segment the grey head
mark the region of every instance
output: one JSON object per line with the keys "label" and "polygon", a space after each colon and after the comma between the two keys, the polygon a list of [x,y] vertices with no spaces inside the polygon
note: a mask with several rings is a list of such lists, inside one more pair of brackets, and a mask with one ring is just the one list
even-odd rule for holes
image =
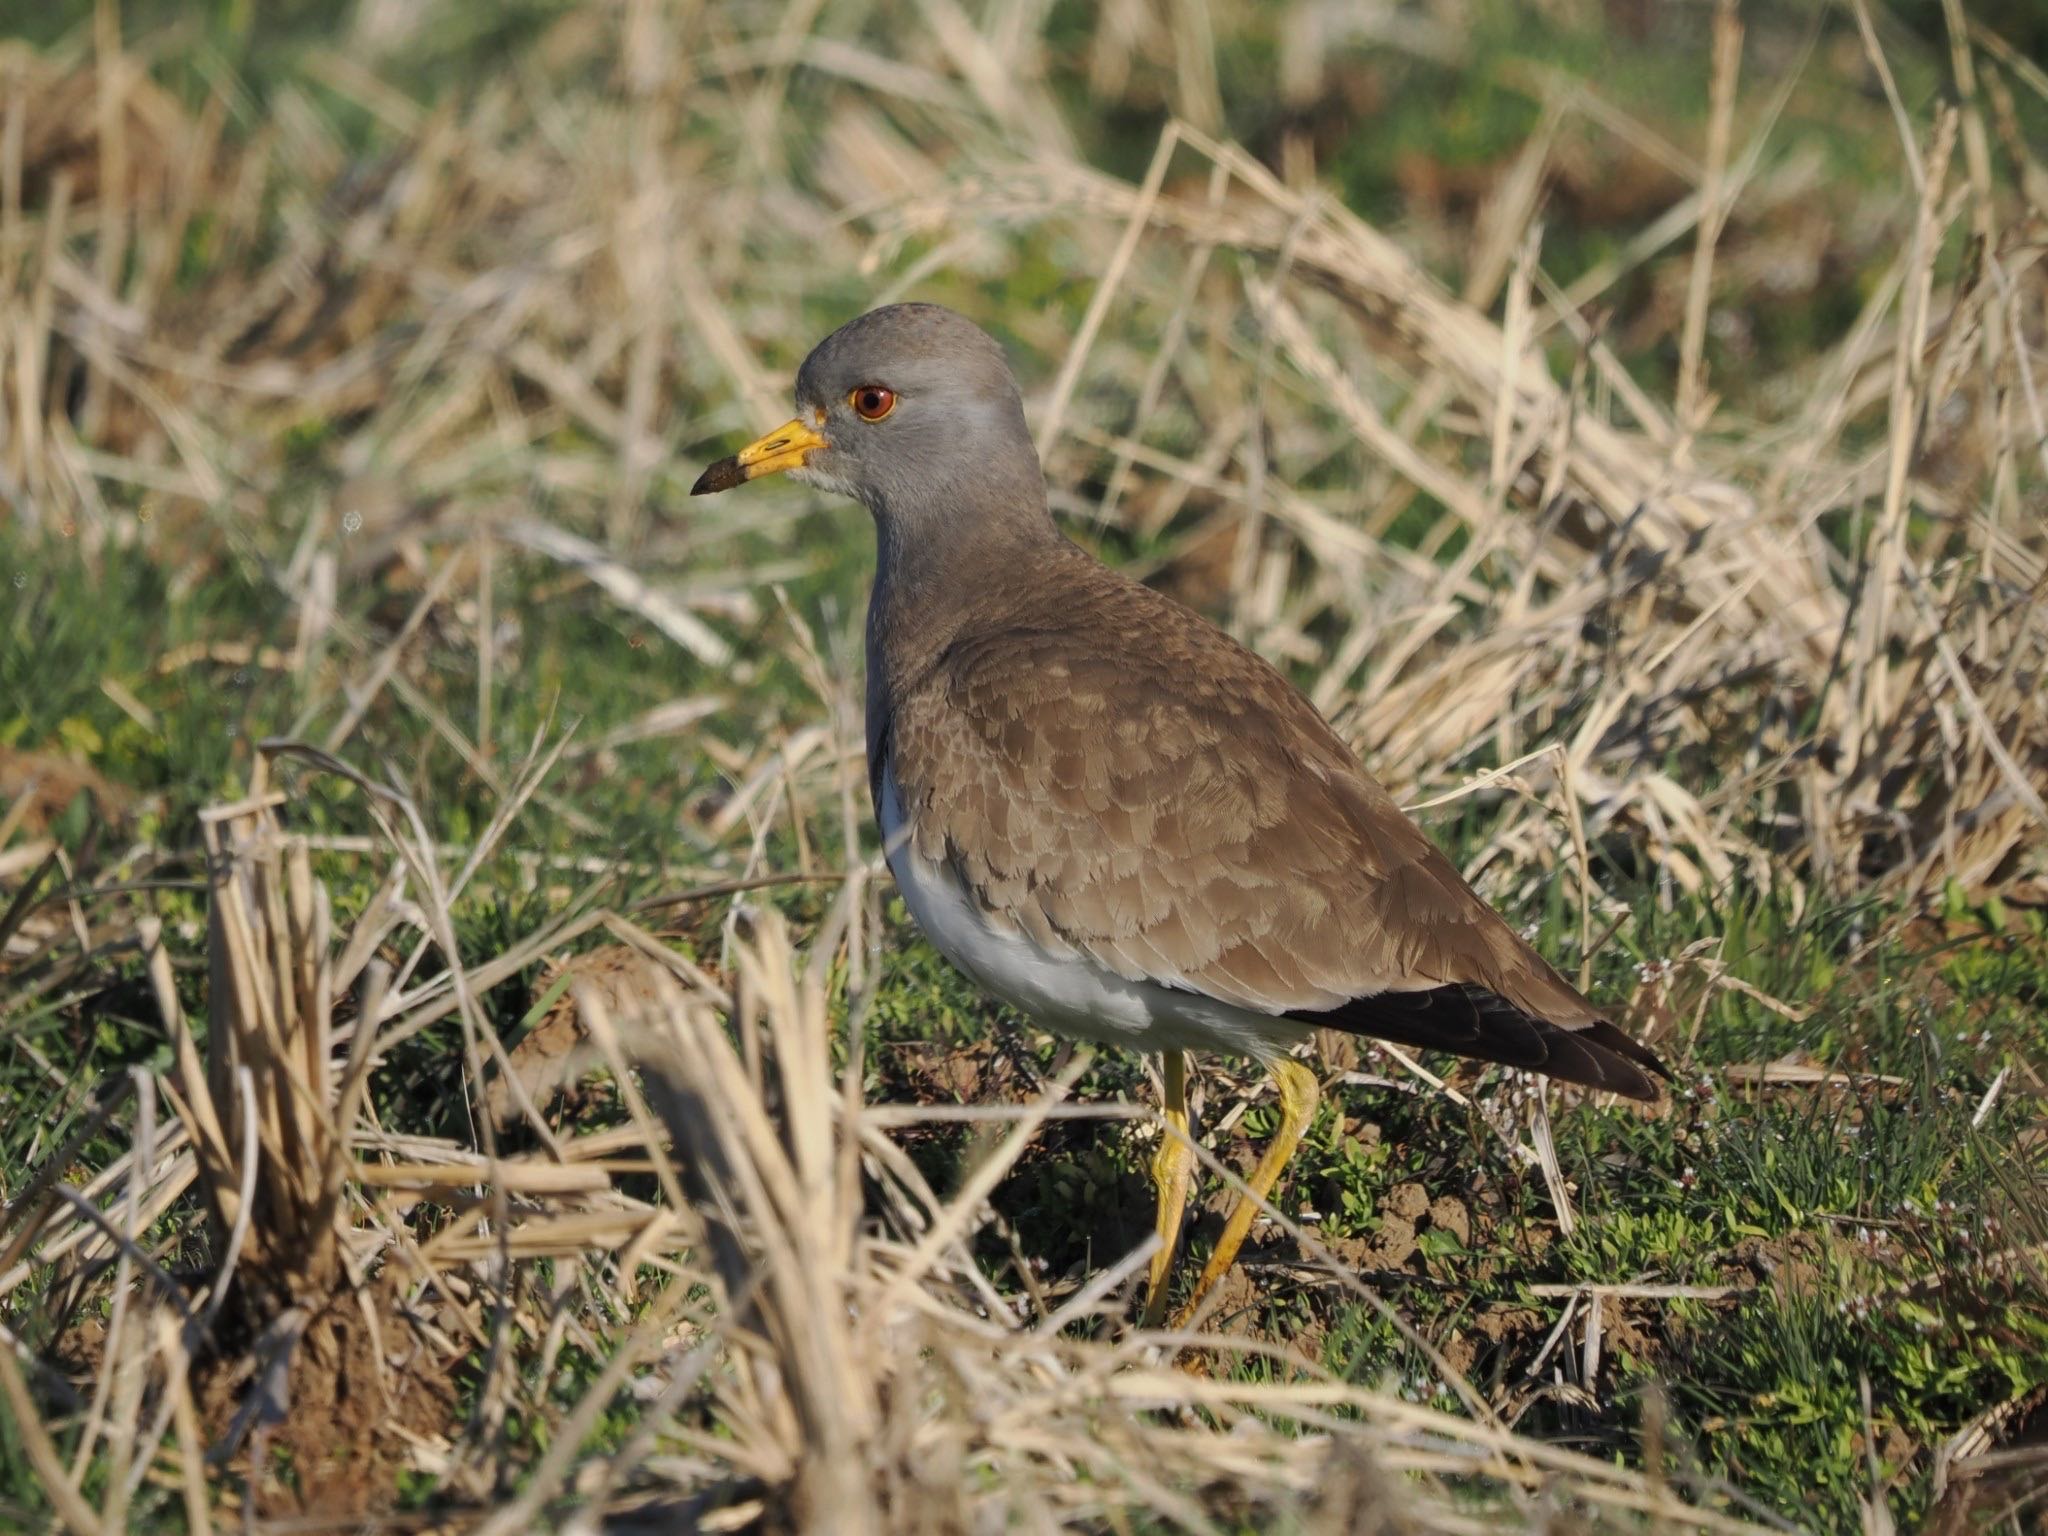
{"label": "grey head", "polygon": [[859,500],[875,514],[886,544],[907,533],[921,541],[992,531],[1003,524],[1051,531],[1040,466],[1028,431],[1017,386],[999,344],[964,316],[937,304],[907,303],[876,308],[847,323],[815,346],[800,368],[795,387],[796,418],[732,456],[709,467],[694,485],[692,495],[722,491],[747,480],[778,473]]}

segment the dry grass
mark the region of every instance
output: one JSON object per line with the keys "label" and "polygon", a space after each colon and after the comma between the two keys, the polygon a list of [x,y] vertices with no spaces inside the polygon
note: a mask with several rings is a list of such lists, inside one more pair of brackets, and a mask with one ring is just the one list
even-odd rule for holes
{"label": "dry grass", "polygon": [[[1144,1246],[1060,1302],[998,1294],[970,1251],[994,1189],[1086,1061],[1025,1107],[952,1198],[936,1195],[862,1100],[860,1051],[832,1067],[832,961],[863,891],[854,877],[808,951],[771,910],[737,930],[731,955],[739,1003],[619,918],[607,919],[641,958],[577,1000],[593,1039],[628,1084],[636,1062],[653,1104],[629,1088],[630,1129],[533,1158],[501,1159],[449,1142],[381,1137],[361,1119],[364,1075],[381,1047],[419,1019],[366,956],[365,927],[334,943],[303,843],[279,832],[271,793],[219,810],[209,955],[216,1011],[203,1066],[181,1021],[172,1096],[181,1130],[159,1136],[145,1077],[136,1149],[80,1201],[36,1213],[37,1257],[113,1297],[87,1447],[104,1435],[111,1485],[97,1508],[74,1490],[12,1355],[0,1355],[0,1381],[66,1526],[78,1534],[123,1528],[128,1501],[148,1476],[182,1479],[191,1527],[209,1531],[216,1497],[247,1500],[244,1516],[290,1508],[254,1471],[236,1494],[219,1487],[208,1444],[230,1454],[310,1411],[400,1404],[466,1352],[464,1336],[496,1351],[600,1324],[598,1315],[549,1310],[535,1265],[572,1262],[628,1322],[610,1329],[608,1357],[516,1495],[456,1523],[507,1536],[569,1500],[624,1524],[836,1531],[1104,1528],[1144,1514],[1195,1531],[1286,1517],[1316,1528],[1470,1531],[1473,1488],[1492,1490],[1488,1530],[1567,1501],[1592,1522],[1670,1531],[1750,1529],[1663,1479],[1510,1433],[1484,1405],[1468,1420],[1335,1379],[1310,1359],[1274,1350],[1284,1374],[1260,1381],[1212,1379],[1173,1368],[1175,1339],[1139,1333],[1090,1342],[1073,1325],[1123,1312],[1119,1289],[1150,1256]],[[216,1272],[194,1297],[145,1250],[155,1217],[196,1180],[215,1226]],[[409,1419],[398,1427],[449,1486],[485,1500],[496,1484],[490,1441],[421,1433]],[[367,1318],[376,1380],[337,1391],[332,1373],[365,1365],[305,1341],[335,1304]],[[578,1453],[629,1381],[653,1398],[643,1427],[610,1456]],[[386,1190],[468,1192],[424,1241]],[[625,1197],[608,1172],[627,1163],[655,1174],[660,1200]],[[328,1003],[367,964],[354,1023],[335,1028]],[[367,1280],[378,1264],[418,1280],[408,1304]],[[145,935],[167,1017],[181,1017],[162,949]],[[477,1411],[487,1419],[521,1407],[497,1377]],[[317,1426],[368,1451],[371,1437],[340,1413]],[[252,1379],[230,1419],[220,1375]],[[392,827],[391,851],[402,867],[420,858]]]}
{"label": "dry grass", "polygon": [[[999,1292],[974,1259],[994,1191],[1086,1063],[1013,1112],[951,1195],[932,1191],[894,1138],[910,1112],[863,1103],[860,1043],[882,913],[858,809],[860,734],[846,641],[777,608],[795,500],[722,501],[685,526],[670,519],[707,443],[780,417],[788,367],[830,316],[917,289],[972,307],[1055,263],[1085,287],[1080,314],[984,304],[1024,366],[1057,504],[1290,666],[1398,792],[1429,806],[1475,791],[1513,796],[1471,870],[1501,900],[1569,879],[1585,958],[1627,910],[1600,889],[1593,845],[1657,867],[1668,899],[1748,882],[1801,906],[1857,900],[1904,924],[1947,887],[2036,903],[2048,892],[2048,520],[2043,173],[2015,126],[2013,99],[2048,83],[1955,12],[1954,103],[1916,116],[1892,89],[1878,28],[1862,23],[1901,173],[1864,228],[1818,239],[1890,250],[1853,325],[1791,372],[1717,399],[1714,314],[1809,231],[1813,164],[1773,138],[1809,54],[1756,79],[1731,5],[1715,13],[1709,131],[1697,161],[1571,83],[1548,87],[1540,129],[1493,181],[1450,289],[1411,250],[1302,175],[1305,139],[1261,159],[1219,136],[1214,43],[1131,5],[1104,9],[1088,79],[1106,99],[1150,82],[1177,110],[1139,182],[1091,168],[1055,100],[1035,8],[926,0],[887,45],[817,6],[757,15],[626,2],[565,11],[506,74],[446,103],[405,94],[401,11],[364,6],[356,38],[275,85],[257,116],[224,71],[180,95],[110,5],[61,48],[0,47],[0,488],[17,524],[101,555],[142,543],[196,585],[228,565],[258,567],[296,609],[291,647],[163,657],[162,667],[250,666],[293,679],[294,729],[249,758],[248,798],[207,815],[206,1059],[182,1021],[168,938],[128,888],[40,901],[66,857],[29,782],[1,816],[0,958],[40,1007],[93,967],[145,959],[177,1065],[100,1098],[132,1150],[79,1176],[80,1137],[51,1150],[0,1217],[0,1300],[107,1313],[90,1401],[67,1405],[8,1330],[0,1373],[17,1434],[67,1529],[112,1532],[151,1480],[177,1482],[193,1530],[321,1503],[266,1476],[262,1437],[367,1359],[385,1454],[443,1490],[445,1523],[509,1534],[546,1519],[680,1529],[1539,1529],[1561,1504],[1601,1529],[1738,1529],[1739,1498],[1645,1446],[1639,1471],[1517,1435],[1468,1382],[1464,1414],[1430,1411],[1279,1347],[1255,1380],[1174,1370],[1172,1342],[1115,1328],[1143,1246],[1070,1290]],[[701,969],[585,887],[621,861],[586,816],[594,858],[525,864],[558,918],[466,969],[455,914],[531,803],[580,817],[563,769],[662,735],[691,740],[728,783],[688,811],[696,857],[648,873],[709,899],[791,876],[830,893],[816,934],[742,901]],[[655,656],[754,686],[762,625],[812,696],[739,748],[695,735],[724,695],[663,702],[594,744],[552,735],[512,770],[493,751],[496,571],[513,556],[557,563],[649,632]],[[623,957],[604,986],[575,981],[577,1012],[629,1111],[619,1130],[565,1139],[513,1087],[506,1119],[538,1150],[503,1156],[489,1114],[468,1142],[387,1131],[364,1089],[403,1043],[444,1018],[460,1021],[470,1095],[520,1082],[478,998],[602,929]],[[1684,185],[1617,255],[1560,284],[1544,268],[1544,186],[1584,147],[1666,165]],[[499,809],[467,847],[436,842],[435,812],[365,767],[364,721],[395,716],[460,757]],[[1623,365],[1606,308],[1671,245],[1689,249],[1658,313],[1680,347],[1668,402]],[[351,784],[362,836],[308,846],[284,797],[323,774]],[[421,657],[452,634],[475,660],[475,718],[460,724]],[[376,872],[374,897],[336,934],[314,857]],[[1541,1119],[1506,1136],[1573,1211]],[[508,1424],[546,1422],[549,1448],[509,1487]],[[594,1362],[571,1405],[538,1390],[566,1348]],[[312,493],[283,445],[312,432],[327,476]],[[370,584],[397,606],[367,627],[344,596]],[[1707,987],[1738,986],[1710,951],[1685,958]],[[635,1427],[585,1450],[626,1392]],[[165,1266],[188,1235],[203,1279]]]}

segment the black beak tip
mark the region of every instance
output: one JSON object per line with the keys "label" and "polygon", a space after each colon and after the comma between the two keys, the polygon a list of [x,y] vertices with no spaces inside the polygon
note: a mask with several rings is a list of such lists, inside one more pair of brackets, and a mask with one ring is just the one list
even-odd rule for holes
{"label": "black beak tip", "polygon": [[718,461],[706,468],[693,485],[690,494],[696,496],[722,492],[743,483],[745,477],[737,458],[733,456]]}

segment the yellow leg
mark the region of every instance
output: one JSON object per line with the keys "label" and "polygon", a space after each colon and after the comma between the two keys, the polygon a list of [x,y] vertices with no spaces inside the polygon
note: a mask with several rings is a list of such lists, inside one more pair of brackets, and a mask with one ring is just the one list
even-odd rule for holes
{"label": "yellow leg", "polygon": [[1169,1276],[1184,1214],[1194,1160],[1193,1148],[1186,1138],[1189,1127],[1186,1105],[1186,1061],[1183,1051],[1168,1048],[1163,1055],[1165,1093],[1163,1111],[1167,1126],[1150,1168],[1157,1196],[1156,1219],[1160,1245],[1151,1262],[1142,1326],[1157,1327],[1164,1317]]}
{"label": "yellow leg", "polygon": [[1320,1092],[1314,1073],[1298,1061],[1282,1055],[1269,1065],[1280,1095],[1281,1124],[1247,1182],[1248,1191],[1233,1208],[1223,1232],[1190,1297],[1173,1322],[1177,1330],[1191,1323],[1208,1291],[1230,1270],[1262,1202],[1273,1188],[1314,1115]]}

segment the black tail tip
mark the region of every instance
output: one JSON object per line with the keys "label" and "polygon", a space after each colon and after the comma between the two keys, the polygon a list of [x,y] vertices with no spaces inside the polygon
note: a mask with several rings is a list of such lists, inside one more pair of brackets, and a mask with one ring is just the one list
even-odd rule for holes
{"label": "black tail tip", "polygon": [[1614,1057],[1620,1058],[1618,1065],[1624,1069],[1623,1075],[1633,1080],[1624,1086],[1619,1081],[1610,1085],[1614,1091],[1642,1102],[1655,1102],[1661,1095],[1660,1085],[1645,1073],[1652,1073],[1666,1083],[1675,1082],[1674,1074],[1654,1052],[1606,1020],[1599,1020],[1583,1037]]}

